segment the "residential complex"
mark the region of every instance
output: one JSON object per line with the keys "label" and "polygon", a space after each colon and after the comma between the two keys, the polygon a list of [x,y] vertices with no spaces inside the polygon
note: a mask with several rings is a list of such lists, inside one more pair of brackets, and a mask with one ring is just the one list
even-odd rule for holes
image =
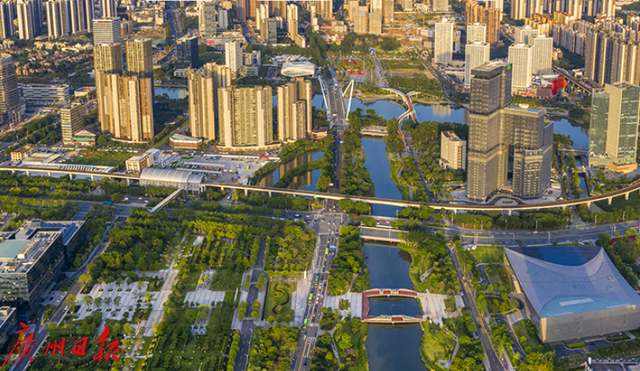
{"label": "residential complex", "polygon": [[142,38],[137,38],[126,43],[127,69],[129,75],[134,75],[143,78],[149,78],[153,79],[154,73],[153,69],[152,50],[152,42],[150,39]]}
{"label": "residential complex", "polygon": [[441,21],[435,24],[434,45],[434,62],[441,64],[448,64],[452,62],[453,56],[454,28],[454,22],[450,21],[446,18],[442,18]]}
{"label": "residential complex", "polygon": [[295,78],[290,82],[277,88],[277,95],[278,139],[283,142],[290,141],[292,142],[305,137],[311,132],[312,126],[312,97],[311,82],[300,78]]}
{"label": "residential complex", "polygon": [[94,45],[98,45],[108,43],[122,43],[121,24],[120,18],[101,18],[99,19],[93,19],[93,37]]}
{"label": "residential complex", "polygon": [[589,163],[591,167],[606,167],[613,171],[626,172],[636,170],[637,166],[636,158],[640,103],[640,87],[624,82],[611,85],[606,84],[604,88],[594,92],[592,97],[591,122],[589,133]]}
{"label": "residential complex", "polygon": [[457,169],[466,170],[466,151],[467,143],[465,140],[461,140],[453,131],[443,131],[441,134],[441,154],[439,162],[439,166],[446,170],[449,169]]}
{"label": "residential complex", "polygon": [[218,89],[231,86],[231,70],[226,66],[209,63],[199,70],[189,69],[188,74],[189,102],[190,124],[191,135],[196,138],[202,138],[208,141],[216,139],[218,113]]}
{"label": "residential complex", "polygon": [[276,147],[277,145],[273,138],[272,89],[268,86],[264,87],[241,88],[227,87],[218,89],[219,147],[226,149],[236,149],[249,148],[254,150],[264,148]]}

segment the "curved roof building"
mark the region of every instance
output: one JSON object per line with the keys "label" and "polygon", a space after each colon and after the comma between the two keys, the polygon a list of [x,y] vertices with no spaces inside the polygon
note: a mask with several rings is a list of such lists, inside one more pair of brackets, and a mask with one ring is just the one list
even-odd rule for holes
{"label": "curved roof building", "polygon": [[640,297],[617,270],[602,247],[589,246],[549,247],[526,247],[506,248],[505,253],[512,270],[529,303],[540,319],[540,337],[543,342],[550,342],[589,337],[640,328]]}
{"label": "curved roof building", "polygon": [[188,171],[154,168],[144,168],[140,174],[140,184],[143,185],[164,186],[187,190],[187,191],[200,192],[201,183],[205,180],[205,176],[201,174],[196,174]]}
{"label": "curved roof building", "polygon": [[281,74],[285,76],[291,77],[295,77],[312,76],[315,74],[315,64],[305,61],[288,61],[283,64],[281,70]]}

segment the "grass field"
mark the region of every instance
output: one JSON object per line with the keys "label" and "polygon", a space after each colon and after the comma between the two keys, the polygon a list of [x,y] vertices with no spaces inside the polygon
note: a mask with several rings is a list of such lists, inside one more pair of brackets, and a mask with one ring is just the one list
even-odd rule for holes
{"label": "grass field", "polygon": [[291,308],[292,293],[296,290],[296,283],[282,282],[270,282],[268,290],[264,318],[267,319],[272,316],[274,317],[277,322],[288,322],[294,318],[294,312]]}
{"label": "grass field", "polygon": [[135,154],[127,151],[95,151],[83,150],[76,157],[67,161],[65,163],[87,165],[123,167],[126,161]]}
{"label": "grass field", "polygon": [[446,352],[446,350],[441,343],[441,339],[440,339],[435,335],[430,332],[427,328],[428,324],[426,323],[421,323],[421,325],[423,332],[421,347],[421,351],[431,362],[435,364],[437,360],[445,359],[448,355]]}
{"label": "grass field", "polygon": [[425,69],[424,65],[417,59],[413,58],[414,59],[402,60],[385,60],[385,64],[390,71],[397,70],[405,70],[424,71]]}
{"label": "grass field", "polygon": [[522,349],[527,353],[535,352],[542,353],[548,351],[549,346],[545,346],[540,340],[536,334],[536,336],[532,336],[528,333],[525,324],[524,320],[516,323],[512,326],[516,335],[519,339],[524,336],[527,340],[523,343],[521,342]]}
{"label": "grass field", "polygon": [[504,248],[500,246],[495,247],[493,246],[477,246],[475,250],[468,251],[472,254],[476,261],[476,264],[483,263],[491,264],[494,263],[503,263],[503,256]]}

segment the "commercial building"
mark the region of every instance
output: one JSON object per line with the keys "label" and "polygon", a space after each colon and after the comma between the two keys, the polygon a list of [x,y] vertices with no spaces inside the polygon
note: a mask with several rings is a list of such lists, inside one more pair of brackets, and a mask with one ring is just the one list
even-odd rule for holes
{"label": "commercial building", "polygon": [[146,154],[141,155],[137,155],[133,156],[127,160],[125,164],[126,166],[127,173],[134,174],[139,174],[145,168],[153,166],[153,158]]}
{"label": "commercial building", "polygon": [[132,142],[146,142],[154,137],[153,101],[152,88],[153,82],[152,78],[140,78],[136,76],[122,76],[115,74],[96,72],[96,78],[97,96],[99,112],[99,119],[102,131],[113,135],[114,139]]}
{"label": "commercial building", "polygon": [[70,34],[69,11],[67,0],[51,0],[46,2],[45,3],[47,21],[48,35],[49,39],[56,39]]}
{"label": "commercial building", "polygon": [[71,96],[69,86],[65,84],[60,85],[38,84],[25,84],[19,86],[22,97],[28,107],[39,106],[44,106],[65,104]]}
{"label": "commercial building", "polygon": [[0,348],[3,348],[8,340],[13,336],[17,323],[17,313],[15,308],[7,306],[2,306],[0,309]]}
{"label": "commercial building", "polygon": [[604,88],[594,91],[592,97],[591,120],[589,135],[589,165],[593,167],[607,167],[612,171],[626,172],[636,170],[638,166],[636,162],[640,101],[640,87],[624,82],[611,85],[607,83]]}
{"label": "commercial building", "polygon": [[114,17],[112,18],[107,18],[93,19],[93,37],[94,45],[106,44],[111,43],[122,43],[121,28],[121,22],[120,18]]}
{"label": "commercial building", "polygon": [[198,36],[191,36],[187,35],[177,40],[177,66],[179,69],[186,68],[198,68],[200,65],[198,51]]}
{"label": "commercial building", "polygon": [[19,122],[21,117],[20,112],[19,88],[18,87],[15,63],[10,54],[0,54],[0,115],[4,116],[8,122],[13,123]]}
{"label": "commercial building", "polygon": [[511,63],[513,67],[513,73],[512,88],[514,92],[524,91],[531,86],[533,65],[533,60],[532,47],[525,44],[512,44],[509,48],[508,57],[509,63]]}
{"label": "commercial building", "polygon": [[73,144],[73,135],[79,132],[83,129],[83,106],[77,103],[61,108],[60,113],[60,120],[62,135],[63,144],[68,145]]}
{"label": "commercial building", "polygon": [[20,39],[27,40],[33,39],[36,35],[41,23],[38,23],[37,16],[37,6],[33,0],[18,0],[16,5],[17,7],[18,33]]}
{"label": "commercial building", "polygon": [[454,22],[448,20],[447,18],[443,17],[440,22],[435,23],[434,46],[434,61],[439,64],[451,64],[453,57],[454,29]]}
{"label": "commercial building", "polygon": [[278,127],[278,139],[283,142],[291,141],[292,142],[305,137],[312,131],[312,98],[311,81],[300,78],[297,78],[290,82],[277,88],[277,105]]}
{"label": "commercial building", "polygon": [[203,143],[203,139],[199,138],[194,138],[178,134],[175,134],[170,137],[169,141],[171,146],[174,150],[179,149],[198,149]]}
{"label": "commercial building", "polygon": [[232,40],[225,43],[225,65],[230,68],[232,75],[235,76],[240,68],[243,64],[243,57],[242,40]]}
{"label": "commercial building", "polygon": [[140,184],[144,186],[150,185],[153,186],[163,186],[195,192],[200,192],[202,184],[205,179],[205,175],[193,173],[188,171],[154,168],[145,168],[140,173]]}
{"label": "commercial building", "polygon": [[122,73],[123,69],[122,47],[120,43],[105,43],[101,44],[96,44],[93,49],[94,59],[94,66],[95,72],[115,73],[116,74]]}
{"label": "commercial building", "polygon": [[466,150],[467,142],[459,138],[454,131],[443,131],[441,134],[441,154],[439,162],[440,167],[445,170],[450,169],[459,169],[466,170]]}
{"label": "commercial building", "polygon": [[507,267],[517,279],[516,292],[523,292],[529,305],[536,312],[532,319],[538,324],[541,342],[547,343],[585,339],[637,329],[640,325],[640,297],[621,275],[608,257],[603,248],[594,246],[574,246],[566,247],[545,246],[541,247],[515,247],[505,248],[505,252]]}
{"label": "commercial building", "polygon": [[207,39],[214,38],[217,34],[217,25],[218,27],[217,16],[216,3],[212,1],[203,1],[198,3],[198,17],[199,33],[202,38],[206,40]]}
{"label": "commercial building", "polygon": [[283,64],[281,70],[281,74],[288,77],[297,77],[314,76],[316,67],[313,63],[306,61],[288,61]]}
{"label": "commercial building", "polygon": [[523,104],[520,108],[510,108],[511,97],[512,69],[510,63],[500,62],[492,62],[472,70],[470,110],[465,115],[465,122],[469,127],[468,156],[467,197],[472,201],[485,202],[494,192],[508,187],[509,151],[513,148],[513,174],[511,188],[515,196],[526,199],[538,197],[550,183],[553,136],[553,123],[545,125],[544,118],[544,110],[536,111]]}
{"label": "commercial building", "polygon": [[15,4],[10,1],[4,1],[0,2],[0,41],[11,37],[15,35],[16,30],[13,22],[16,17],[16,11]]}
{"label": "commercial building", "polygon": [[218,25],[222,30],[226,30],[228,27],[228,13],[226,9],[220,8],[218,11]]}
{"label": "commercial building", "polygon": [[229,67],[212,63],[208,63],[201,70],[188,69],[188,76],[190,127],[191,136],[195,138],[200,138],[208,141],[217,139],[216,130],[218,123],[218,89],[231,86],[231,71]]}
{"label": "commercial building", "polygon": [[73,144],[75,145],[92,146],[96,144],[96,134],[91,132],[87,130],[80,130],[80,131],[72,135]]}
{"label": "commercial building", "polygon": [[465,73],[464,82],[466,89],[470,86],[471,75],[471,71],[475,68],[483,65],[490,61],[490,44],[486,42],[475,41],[471,43],[466,44],[465,51]]}
{"label": "commercial building", "polygon": [[466,37],[466,41],[470,44],[475,42],[479,42],[483,43],[487,41],[486,34],[486,24],[474,23],[472,24],[467,24],[466,28],[467,32]]}
{"label": "commercial building", "polygon": [[36,147],[30,144],[26,144],[26,145],[12,151],[10,155],[11,155],[12,162],[13,161],[17,161],[15,162],[22,161],[28,157],[36,151]]}
{"label": "commercial building", "polygon": [[152,40],[145,38],[137,38],[126,43],[127,53],[127,70],[130,75],[134,75],[143,78],[149,78],[153,79],[154,75],[153,65]]}
{"label": "commercial building", "polygon": [[249,88],[242,88],[228,87],[218,89],[219,142],[219,146],[226,149],[240,149],[255,150],[269,148],[278,146],[273,139],[273,116],[272,89],[268,86],[263,87],[258,86]]}

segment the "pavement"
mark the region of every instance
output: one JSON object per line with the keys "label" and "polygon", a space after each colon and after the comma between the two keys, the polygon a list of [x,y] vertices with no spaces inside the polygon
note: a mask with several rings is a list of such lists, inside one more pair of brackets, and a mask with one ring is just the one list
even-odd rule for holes
{"label": "pavement", "polygon": [[159,324],[162,319],[164,304],[168,298],[175,283],[177,275],[179,271],[174,269],[170,270],[162,270],[158,272],[165,276],[165,281],[160,292],[155,294],[152,301],[154,301],[151,313],[145,325],[145,331],[144,336],[154,336],[155,333],[154,329],[154,325]]}

